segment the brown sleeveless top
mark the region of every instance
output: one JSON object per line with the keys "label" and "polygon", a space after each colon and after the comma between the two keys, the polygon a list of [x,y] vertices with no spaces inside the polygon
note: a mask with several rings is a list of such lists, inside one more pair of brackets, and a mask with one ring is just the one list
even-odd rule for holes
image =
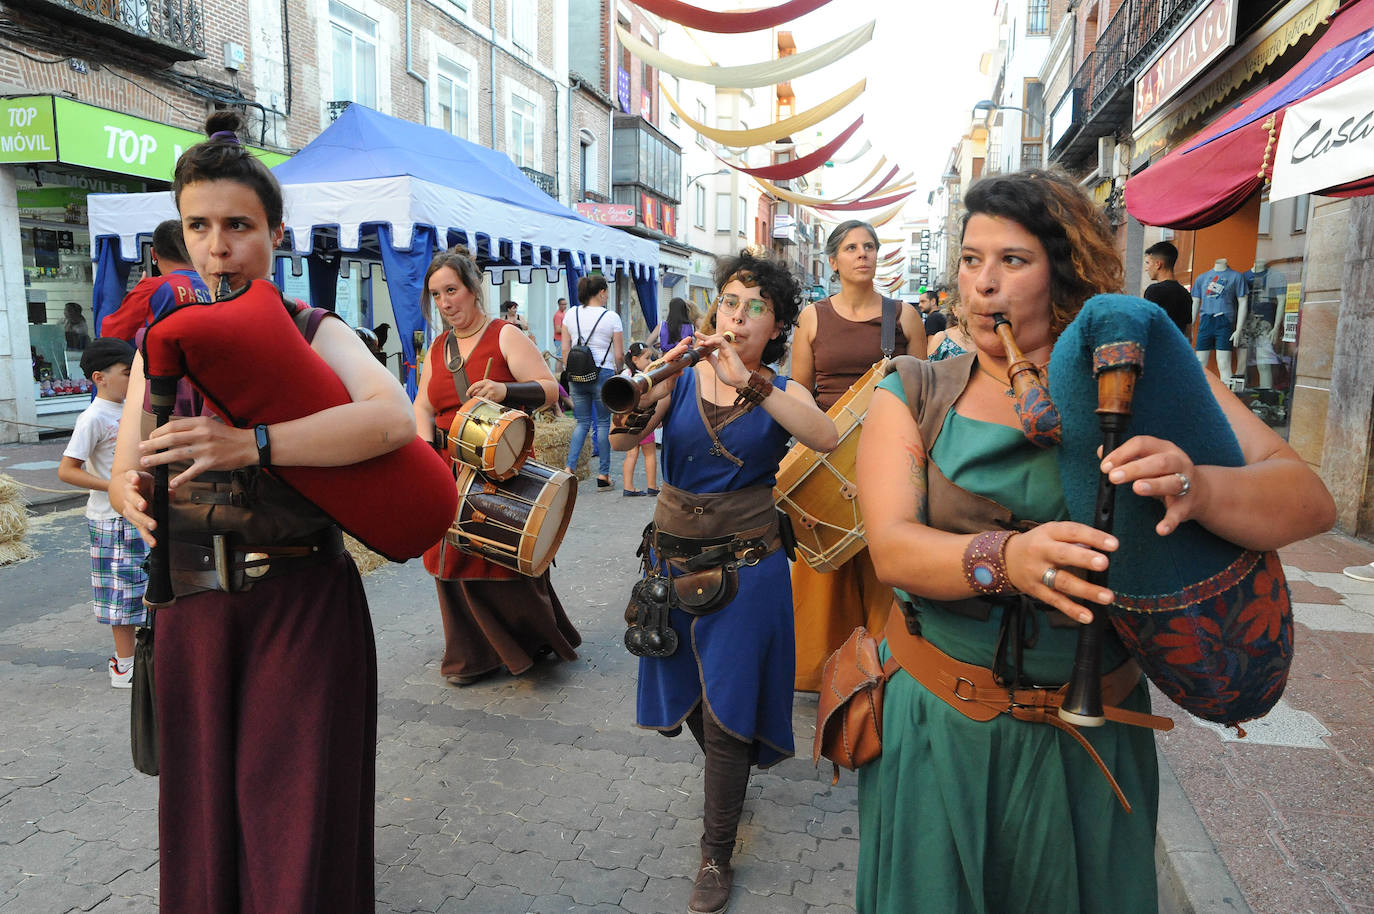
{"label": "brown sleeveless top", "polygon": [[[881,342],[882,314],[863,322],[849,320],[837,315],[828,297],[815,303],[817,323],[813,345],[814,382],[813,391],[817,404],[823,410],[827,410],[882,357]],[[900,323],[902,303],[898,302],[898,317],[894,355],[906,354],[908,343]]]}

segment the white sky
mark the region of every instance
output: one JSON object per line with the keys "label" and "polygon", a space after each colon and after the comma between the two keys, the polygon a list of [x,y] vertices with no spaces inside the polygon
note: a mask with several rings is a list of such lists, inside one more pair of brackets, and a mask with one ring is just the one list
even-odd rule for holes
{"label": "white sky", "polygon": [[[979,73],[980,56],[997,45],[997,28],[993,19],[995,0],[832,0],[826,6],[779,28],[791,31],[800,53],[848,32],[872,18],[878,20],[874,40],[855,53],[793,83],[797,112],[806,110],[866,77],[867,91],[837,115],[807,131],[806,137],[796,136],[800,155],[831,139],[863,112],[866,123],[837,155],[845,159],[870,139],[874,150],[851,166],[825,170],[823,196],[845,193],[870,172],[882,154],[889,158],[884,174],[893,162],[914,173],[918,185],[903,214],[914,219],[926,214],[928,193],[937,187],[950,151],[971,124],[973,104],[989,95],[993,78]],[[697,33],[697,37],[721,66],[740,65],[770,58],[774,40]],[[696,5],[716,9],[733,9],[775,5],[779,0],[690,0]],[[862,219],[881,210],[857,212]]]}

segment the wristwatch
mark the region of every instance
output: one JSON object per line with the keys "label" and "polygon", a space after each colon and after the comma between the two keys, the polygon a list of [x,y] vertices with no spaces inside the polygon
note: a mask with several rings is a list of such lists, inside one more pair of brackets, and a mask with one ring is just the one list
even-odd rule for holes
{"label": "wristwatch", "polygon": [[260,466],[265,468],[271,466],[271,446],[268,431],[268,426],[265,424],[259,424],[255,426],[254,431]]}

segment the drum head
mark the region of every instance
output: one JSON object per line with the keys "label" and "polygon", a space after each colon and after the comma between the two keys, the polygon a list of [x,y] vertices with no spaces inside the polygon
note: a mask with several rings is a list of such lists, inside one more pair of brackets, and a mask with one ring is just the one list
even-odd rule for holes
{"label": "drum head", "polygon": [[524,472],[535,470],[546,472],[549,477],[538,498],[535,514],[542,514],[542,521],[534,538],[529,574],[536,576],[543,573],[551,562],[562,541],[571,517],[576,495],[576,478],[568,473],[531,462],[525,463]]}
{"label": "drum head", "polygon": [[534,428],[531,419],[522,412],[508,411],[497,424],[493,434],[489,437],[484,454],[484,461],[491,469],[489,474],[498,479],[503,479],[515,474],[532,452]]}

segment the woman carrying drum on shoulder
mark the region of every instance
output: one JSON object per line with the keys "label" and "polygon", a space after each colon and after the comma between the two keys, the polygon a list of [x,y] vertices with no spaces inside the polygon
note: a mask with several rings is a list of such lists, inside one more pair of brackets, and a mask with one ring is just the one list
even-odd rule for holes
{"label": "woman carrying drum on shoulder", "polygon": [[[349,466],[396,450],[416,440],[414,420],[405,392],[344,322],[321,315],[309,343],[340,379],[352,401],[297,419],[254,428],[236,428],[206,416],[173,418],[140,443],[146,384],[142,355],[135,359],[117,445],[110,501],[151,543],[165,535],[151,519],[151,467],[190,461],[191,466],[171,480],[172,493],[209,471],[232,471],[251,480],[247,510],[282,517],[306,533],[260,547],[290,547],[310,554],[276,557],[248,590],[223,584],[183,594],[156,615],[155,657],[159,758],[160,910],[168,912],[228,912],[263,910],[361,912],[374,910],[374,768],[377,710],[377,665],[368,605],[357,569],[344,550],[337,525],[259,467]],[[211,290],[227,286],[228,296],[260,294],[282,236],[283,194],[273,174],[240,143],[238,113],[221,110],[205,126],[211,138],[186,150],[176,165],[173,188],[192,264]],[[167,534],[174,582],[184,570],[177,556],[203,546],[197,531],[175,524]],[[273,365],[244,365],[240,384],[276,383]],[[233,539],[222,564],[230,572],[248,558]]]}
{"label": "woman carrying drum on shoulder", "polygon": [[[689,562],[706,573],[711,565],[736,576],[737,592],[690,615],[676,603],[669,614],[678,645],[670,656],[640,658],[637,724],[676,737],[686,722],[705,754],[705,807],[701,862],[688,910],[697,914],[715,914],[727,906],[732,883],[731,859],[751,766],[769,767],[793,754],[792,717],[793,642],[790,586],[771,492],[778,466],[792,436],[817,451],[828,452],[838,443],[835,426],[816,406],[806,388],[776,375],[765,365],[782,361],[800,305],[800,285],[780,262],[746,253],[722,259],[715,275],[720,295],[705,318],[697,344],[713,349],[706,359],[647,390],[626,432],[618,432],[612,444],[624,450],[662,424],[664,483],[647,540],[653,562],[666,562],[673,577]],[[692,341],[684,339],[664,356],[669,361],[682,356]]]}
{"label": "woman carrying drum on shoulder", "polygon": [[[879,244],[875,228],[864,222],[852,219],[837,226],[828,237],[826,249],[830,264],[840,277],[841,292],[801,311],[794,339],[791,369],[794,382],[813,392],[818,407],[828,411],[883,355],[881,343],[884,299],[873,287]],[[795,689],[817,692],[824,660],[860,625],[880,633],[892,604],[892,589],[878,581],[866,548],[833,572],[823,573],[798,560],[792,567],[797,649]],[[926,356],[925,332],[918,310],[898,300],[894,355]]]}
{"label": "woman carrying drum on shoulder", "polygon": [[[859,494],[871,553],[880,578],[897,588],[905,619],[894,619],[888,630],[916,669],[898,668],[885,684],[881,756],[859,770],[860,845],[856,907],[863,914],[924,910],[995,914],[1105,911],[1152,914],[1158,910],[1154,857],[1159,785],[1152,723],[1136,726],[1114,720],[1078,733],[1093,747],[1135,811],[1128,813],[1093,758],[1067,731],[994,710],[990,717],[966,717],[975,690],[1024,689],[1022,711],[1071,678],[1079,627],[1115,599],[1111,591],[1088,580],[1086,570],[1105,571],[1119,543],[1112,535],[1069,520],[1060,474],[1061,446],[1028,438],[1010,392],[1008,347],[998,335],[994,315],[1005,315],[1025,358],[1043,367],[1060,335],[1092,295],[1120,291],[1124,271],[1106,218],[1070,177],[1053,172],[1032,171],[982,179],[965,196],[958,283],[974,352],[933,365],[919,396],[932,413],[917,424],[897,371],[880,383],[871,403],[858,457]],[[1142,433],[1102,457],[1109,481],[1161,502],[1160,536],[1172,534],[1188,519],[1245,549],[1269,550],[1328,529],[1335,507],[1320,480],[1290,447],[1208,374],[1207,382],[1245,457],[1243,467],[1195,466],[1178,444]],[[1110,683],[1120,698],[1102,703],[1144,716],[1150,704],[1144,678],[1110,625],[1105,628],[1103,693]],[[949,683],[952,670],[961,688],[944,698],[922,683]],[[921,428],[937,429],[926,442]]]}
{"label": "woman carrying drum on shoulder", "polygon": [[[437,253],[425,274],[425,301],[432,301],[448,327],[433,343],[423,367],[413,408],[416,425],[426,436],[436,427],[447,436],[460,406],[478,396],[517,410],[531,411],[553,402],[559,388],[538,350],[517,325],[486,315],[480,271],[472,257],[462,248]],[[513,676],[526,672],[543,652],[552,651],[565,660],[574,660],[581,639],[553,590],[548,573],[532,578],[467,552],[442,539],[424,554],[425,569],[435,578],[446,644],[439,672],[453,685],[466,685],[504,666]]]}

